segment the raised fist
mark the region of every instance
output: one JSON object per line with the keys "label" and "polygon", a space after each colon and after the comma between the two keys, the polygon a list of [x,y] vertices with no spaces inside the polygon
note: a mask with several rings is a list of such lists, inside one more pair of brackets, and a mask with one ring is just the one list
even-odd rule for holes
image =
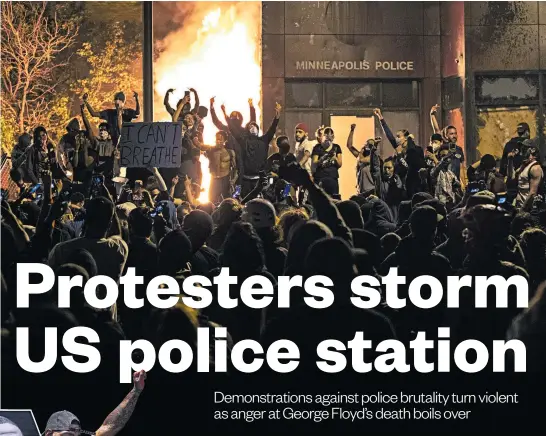
{"label": "raised fist", "polygon": [[351,124],[350,128],[351,126],[351,130],[355,130],[356,126],[356,124]]}
{"label": "raised fist", "polygon": [[276,102],[275,106],[275,110],[278,114],[281,111],[282,107],[278,102]]}
{"label": "raised fist", "polygon": [[378,117],[381,117],[382,115],[381,110],[379,108],[375,108],[373,111],[373,114]]}
{"label": "raised fist", "polygon": [[251,98],[249,98],[248,101],[249,106],[253,106],[253,99]]}
{"label": "raised fist", "polygon": [[439,108],[439,106],[440,105],[436,104],[431,108],[430,113],[430,115],[435,115],[437,112]]}
{"label": "raised fist", "polygon": [[136,99],[138,99],[139,96],[137,92],[135,91],[133,91],[133,97]]}
{"label": "raised fist", "polygon": [[167,94],[173,93],[174,91],[174,89],[172,88],[167,90]]}
{"label": "raised fist", "polygon": [[88,100],[88,93],[84,93],[84,96],[83,94],[82,99],[84,102]]}
{"label": "raised fist", "polygon": [[211,97],[210,100],[210,104],[211,106],[214,105],[215,101],[215,97]]}
{"label": "raised fist", "polygon": [[145,386],[145,380],[147,376],[145,371],[144,370],[140,370],[140,371],[134,373],[133,376],[133,381],[135,390],[139,392],[143,390]]}

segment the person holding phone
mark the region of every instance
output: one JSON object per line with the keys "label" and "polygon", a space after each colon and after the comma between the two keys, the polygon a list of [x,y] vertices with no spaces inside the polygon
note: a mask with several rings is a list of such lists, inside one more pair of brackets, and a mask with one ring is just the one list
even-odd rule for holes
{"label": "person holding phone", "polygon": [[339,197],[339,169],[342,165],[342,150],[340,146],[334,143],[335,135],[332,127],[326,127],[323,132],[320,143],[314,147],[312,155],[312,160],[314,168],[314,178],[316,183],[323,188],[326,193],[333,197]]}

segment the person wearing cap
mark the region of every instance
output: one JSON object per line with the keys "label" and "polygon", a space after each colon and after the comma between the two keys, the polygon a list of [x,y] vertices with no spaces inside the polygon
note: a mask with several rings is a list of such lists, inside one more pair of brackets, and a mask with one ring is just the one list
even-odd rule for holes
{"label": "person wearing cap", "polygon": [[312,161],[314,168],[314,174],[315,182],[328,194],[333,197],[339,197],[339,169],[342,165],[342,151],[341,147],[333,142],[335,138],[334,132],[331,127],[325,127],[320,143],[314,147],[312,155]]}
{"label": "person wearing cap", "polygon": [[136,102],[136,109],[125,108],[126,97],[123,92],[117,92],[114,96],[114,104],[115,108],[111,109],[106,109],[99,112],[93,109],[88,99],[88,95],[86,92],[82,97],[82,99],[89,112],[92,117],[99,118],[105,120],[111,128],[111,135],[113,143],[117,144],[121,133],[118,124],[118,111],[121,111],[122,119],[123,122],[131,122],[140,115],[140,106],[138,93],[133,90],[133,96]]}
{"label": "person wearing cap", "polygon": [[18,426],[13,422],[9,419],[3,416],[0,416],[0,436],[24,436],[22,432]]}
{"label": "person wearing cap", "polygon": [[117,408],[108,415],[98,430],[91,432],[82,430],[80,420],[72,413],[65,410],[53,413],[48,420],[43,436],[78,436],[82,434],[91,434],[97,436],[113,436],[119,433],[123,429],[133,413],[135,407],[141,393],[145,386],[146,372],[142,370],[133,374],[133,388],[118,406]]}
{"label": "person wearing cap", "polygon": [[[513,153],[512,161],[515,169],[519,168],[524,158],[521,149],[524,142],[529,141],[530,137],[530,129],[528,123],[524,122],[520,122],[516,128],[516,136],[510,139],[504,146],[500,168],[500,173],[505,176],[508,176],[508,154]],[[511,191],[515,191],[516,187],[514,185],[509,187]]]}
{"label": "person wearing cap", "polygon": [[253,121],[248,123],[244,133],[239,130],[237,122],[228,117],[223,106],[222,107],[229,129],[229,131],[239,145],[238,159],[240,155],[241,163],[240,170],[243,173],[240,175],[241,185],[241,197],[243,198],[253,190],[260,176],[260,172],[265,170],[266,163],[269,151],[269,146],[276,132],[280,117],[281,105],[276,102],[275,109],[275,116],[267,132],[263,135],[259,137],[259,127],[257,123]]}
{"label": "person wearing cap", "polygon": [[298,123],[295,127],[295,135],[294,137],[296,142],[295,147],[295,153],[294,153],[299,164],[311,174],[312,172],[311,163],[312,161],[311,156],[313,149],[317,142],[315,141],[310,141],[308,133],[309,131],[307,125],[304,123]]}

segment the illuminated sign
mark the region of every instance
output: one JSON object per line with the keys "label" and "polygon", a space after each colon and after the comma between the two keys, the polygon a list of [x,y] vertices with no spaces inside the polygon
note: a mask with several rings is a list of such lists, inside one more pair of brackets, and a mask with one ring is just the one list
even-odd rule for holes
{"label": "illuminated sign", "polygon": [[371,62],[366,60],[356,61],[296,61],[296,70],[304,71],[307,70],[337,70],[356,71],[360,70],[393,71],[414,71],[414,61],[379,61]]}

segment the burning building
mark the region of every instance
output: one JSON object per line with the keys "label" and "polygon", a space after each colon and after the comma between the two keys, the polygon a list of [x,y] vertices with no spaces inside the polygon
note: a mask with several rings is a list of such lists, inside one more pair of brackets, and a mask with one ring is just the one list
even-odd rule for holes
{"label": "burning building", "polygon": [[[531,135],[545,139],[546,94],[546,4],[542,2],[357,2],[314,1],[310,2],[243,2],[235,3],[177,2],[170,5],[172,18],[181,11],[185,14],[181,26],[161,40],[155,66],[156,120],[165,119],[162,102],[166,89],[175,88],[174,101],[189,87],[197,88],[203,106],[215,95],[218,106],[225,101],[228,111],[235,107],[247,117],[247,99],[253,98],[255,105],[263,110],[262,127],[273,117],[275,100],[283,103],[284,109],[278,133],[293,137],[294,125],[303,121],[312,133],[319,125],[331,125],[336,132],[336,142],[344,145],[350,124],[357,124],[357,142],[383,133],[372,113],[373,107],[380,107],[393,129],[409,129],[420,145],[427,145],[432,131],[429,115],[431,107],[439,103],[438,121],[443,125],[455,125],[459,132],[459,144],[465,148],[468,164],[488,153],[499,157],[504,143],[514,135],[517,124],[523,121],[531,126]],[[352,157],[348,153],[342,169],[340,185],[343,196],[354,190],[354,168]],[[208,141],[216,130],[206,129]],[[389,146],[385,145],[383,154],[391,153]]]}

